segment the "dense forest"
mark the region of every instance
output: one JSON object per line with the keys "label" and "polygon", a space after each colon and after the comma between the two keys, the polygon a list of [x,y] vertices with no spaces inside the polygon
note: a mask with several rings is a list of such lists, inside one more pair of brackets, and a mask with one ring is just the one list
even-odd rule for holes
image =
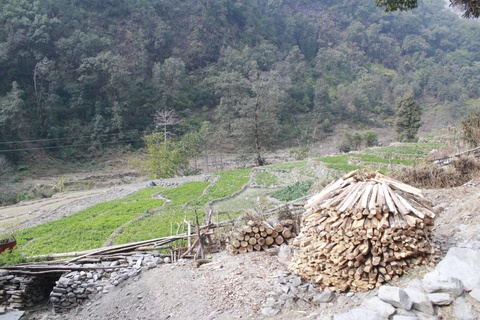
{"label": "dense forest", "polygon": [[480,105],[480,26],[477,21],[462,19],[446,8],[443,0],[421,0],[418,8],[407,12],[385,12],[372,1],[348,0],[133,0],[0,0],[0,153],[14,163],[20,160],[25,149],[67,159],[81,159],[108,145],[119,144],[141,146],[143,136],[155,130],[155,113],[174,110],[180,122],[168,128],[174,140],[196,134],[204,136],[203,144],[219,149],[248,149],[261,145],[264,149],[311,143],[325,138],[339,122],[366,128],[392,126],[396,100],[411,92],[427,112],[431,109],[439,110],[445,115],[440,125],[454,124],[468,109]]}

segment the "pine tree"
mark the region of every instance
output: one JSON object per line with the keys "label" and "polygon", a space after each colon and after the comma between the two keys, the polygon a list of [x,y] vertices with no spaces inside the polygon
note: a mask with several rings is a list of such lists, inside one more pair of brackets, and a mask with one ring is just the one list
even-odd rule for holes
{"label": "pine tree", "polygon": [[418,130],[421,126],[421,116],[422,112],[419,103],[415,101],[413,92],[408,94],[407,94],[402,98],[396,101],[395,107],[396,109],[396,113],[395,128],[398,135],[399,141],[404,141],[411,142],[415,140]]}

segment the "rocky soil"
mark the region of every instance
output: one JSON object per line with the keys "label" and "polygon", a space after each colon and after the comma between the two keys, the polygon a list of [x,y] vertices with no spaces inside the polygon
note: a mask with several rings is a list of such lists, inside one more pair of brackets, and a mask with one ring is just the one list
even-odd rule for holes
{"label": "rocky soil", "polygon": [[[48,304],[40,310],[25,313],[22,319],[56,319],[60,320],[81,319],[264,319],[268,318],[283,319],[330,319],[335,314],[341,314],[361,305],[364,301],[377,296],[378,290],[363,293],[335,295],[331,302],[318,302],[322,289],[313,288],[311,303],[299,303],[291,304],[283,302],[281,310],[274,315],[268,313],[273,305],[279,301],[281,294],[271,294],[283,285],[290,284],[297,281],[290,277],[286,265],[281,263],[277,255],[273,255],[263,252],[255,252],[242,255],[230,256],[224,252],[212,255],[213,262],[194,269],[189,260],[174,264],[163,264],[153,269],[145,270],[137,277],[132,278],[113,288],[107,293],[100,293],[92,300],[64,314],[54,314]],[[462,187],[443,190],[423,190],[424,194],[431,203],[437,214],[432,241],[438,245],[439,262],[451,247],[457,246],[466,241],[477,240],[480,221],[480,183],[473,181]],[[71,201],[51,210],[44,211],[41,215],[45,221],[58,218],[65,214],[70,214],[93,204],[122,197],[145,186],[145,181],[115,187]],[[434,270],[435,265],[420,268],[403,277],[396,283],[390,284],[404,289],[415,279],[422,279],[425,274]],[[455,319],[453,306],[441,307],[436,319]],[[310,289],[302,282],[297,285],[304,286],[307,294]],[[204,175],[188,179],[205,179]],[[180,183],[172,180],[163,183]],[[267,299],[274,296],[274,301]]]}

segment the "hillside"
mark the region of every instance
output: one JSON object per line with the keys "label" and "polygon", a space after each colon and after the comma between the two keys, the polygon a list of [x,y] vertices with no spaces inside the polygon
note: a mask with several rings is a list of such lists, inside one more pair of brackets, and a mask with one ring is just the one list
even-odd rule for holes
{"label": "hillside", "polygon": [[[247,317],[253,319],[267,319],[260,311],[266,302],[266,293],[271,291],[287,270],[276,255],[269,255],[264,252],[255,252],[231,257],[225,252],[213,254],[213,263],[196,269],[192,267],[190,260],[182,261],[175,264],[165,264],[151,270],[145,270],[139,277],[130,279],[123,284],[109,289],[84,305],[64,314],[54,314],[48,309],[27,313],[24,319],[154,319],[158,317],[176,319],[226,319]],[[276,164],[249,175],[247,187],[240,193],[233,191],[233,196],[218,202],[210,203],[217,210],[229,209],[230,215],[240,208],[253,212],[252,203],[246,198],[261,198],[263,193],[271,194],[276,190],[284,190],[283,186],[290,186],[297,179],[315,176],[315,184],[330,171],[328,180],[332,179],[340,166],[349,171],[354,164],[345,163],[346,158],[362,166],[369,160],[369,167],[378,169],[386,165],[366,151],[360,154],[327,157],[306,161]],[[478,240],[479,216],[471,213],[478,211],[479,205],[478,179],[463,186],[450,189],[427,189],[422,191],[437,213],[432,241],[438,248],[440,257],[450,248],[466,241]],[[148,190],[143,181],[101,190],[93,190],[92,195],[76,200],[71,199],[66,203],[60,203],[57,210],[44,212],[43,216],[47,217],[57,212],[57,218],[67,215],[83,215],[82,211],[94,205],[118,198],[123,207],[132,201],[135,191]],[[357,306],[365,299],[373,297],[378,291],[351,295],[336,295],[334,301],[316,306],[296,304],[285,308],[276,317],[280,319],[331,319],[331,315],[345,312]],[[172,205],[183,203],[183,199],[196,197],[181,186],[190,185],[196,181],[211,181],[209,176],[155,180],[159,187],[171,190],[168,197],[165,193],[161,198],[170,200]],[[427,265],[406,275],[391,284],[402,287],[413,279],[421,279],[425,273],[433,270],[433,265]],[[421,145],[407,145],[402,149],[390,146],[389,155],[394,151],[403,156],[419,152]],[[452,307],[437,308],[439,318],[452,319]],[[105,208],[99,216],[115,215],[113,207]],[[232,171],[225,175],[229,184],[238,176]],[[375,154],[382,154],[386,148],[374,148]],[[209,192],[195,196],[201,200]],[[58,201],[70,194],[59,194]],[[15,206],[20,209],[29,202]],[[137,194],[137,204],[143,200]],[[141,224],[137,226],[143,228],[149,224]],[[175,194],[176,189],[185,191]],[[87,243],[89,237],[82,235]],[[148,215],[142,218],[150,221]],[[213,183],[221,182],[214,178]],[[78,230],[83,227],[76,224]],[[218,197],[211,195],[210,199]]]}
{"label": "hillside", "polygon": [[263,0],[194,2],[190,1],[127,1],[101,2],[95,1],[7,0],[0,3],[0,137],[0,150],[11,164],[18,165],[32,158],[37,162],[52,157],[72,162],[83,162],[101,158],[107,147],[120,144],[130,151],[142,145],[141,137],[154,129],[153,115],[156,111],[173,109],[183,122],[169,128],[177,140],[189,133],[203,136],[201,154],[235,151],[240,158],[251,157],[255,137],[259,138],[262,152],[284,146],[312,144],[344,129],[345,123],[356,130],[372,128],[392,128],[395,100],[412,90],[424,109],[422,133],[453,124],[469,110],[478,107],[480,26],[474,21],[460,19],[439,0],[422,1],[418,9],[400,13],[385,13],[371,2],[333,1],[269,1]]}

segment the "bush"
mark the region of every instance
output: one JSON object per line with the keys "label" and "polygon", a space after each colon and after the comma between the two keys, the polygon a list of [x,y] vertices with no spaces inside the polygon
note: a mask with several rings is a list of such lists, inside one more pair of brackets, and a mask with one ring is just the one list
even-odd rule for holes
{"label": "bush", "polygon": [[372,147],[377,145],[378,141],[378,133],[372,130],[368,130],[370,131],[366,131],[363,135],[363,138],[365,142],[365,146],[368,147]]}
{"label": "bush", "polygon": [[311,181],[299,181],[294,184],[290,186],[288,186],[281,190],[272,193],[272,197],[282,201],[289,201],[297,199],[307,195],[312,183]]}
{"label": "bush", "polygon": [[340,152],[347,153],[351,151],[351,143],[347,141],[344,140],[340,145],[339,150]]}
{"label": "bush", "polygon": [[480,112],[472,112],[463,119],[462,122],[463,140],[470,144],[474,148],[480,145]]}
{"label": "bush", "polygon": [[295,149],[290,151],[290,154],[294,156],[296,160],[304,160],[307,156],[310,151],[310,148],[306,147],[301,147],[303,148]]}

